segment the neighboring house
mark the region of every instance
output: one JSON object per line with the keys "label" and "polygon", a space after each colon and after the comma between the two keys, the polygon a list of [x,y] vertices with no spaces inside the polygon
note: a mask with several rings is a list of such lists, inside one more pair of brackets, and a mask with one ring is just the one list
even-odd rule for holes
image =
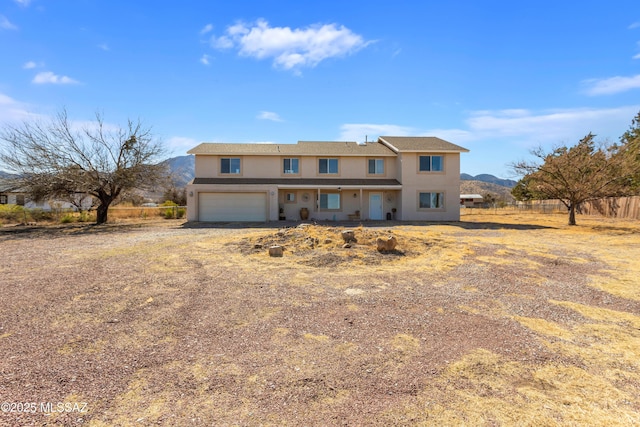
{"label": "neighboring house", "polygon": [[460,194],[460,205],[466,207],[472,208],[477,207],[484,207],[484,196],[477,194]]}
{"label": "neighboring house", "polygon": [[187,187],[188,221],[264,221],[312,219],[319,220],[382,220],[390,218],[401,220],[455,221],[460,219],[459,201],[460,154],[469,150],[435,137],[385,137],[370,143],[301,141],[296,144],[259,144],[203,143],[187,152],[195,156],[195,178]]}
{"label": "neighboring house", "polygon": [[[70,210],[68,209],[76,210],[77,208],[71,203],[66,201],[50,200],[45,200],[37,201],[31,200],[28,194],[22,190],[14,187],[4,181],[0,181],[0,204],[10,204],[22,206],[29,209],[41,209],[47,211],[57,209]],[[90,209],[93,205],[93,201],[91,197],[82,193],[77,193],[76,196],[77,200],[81,202],[81,206],[86,210]]]}

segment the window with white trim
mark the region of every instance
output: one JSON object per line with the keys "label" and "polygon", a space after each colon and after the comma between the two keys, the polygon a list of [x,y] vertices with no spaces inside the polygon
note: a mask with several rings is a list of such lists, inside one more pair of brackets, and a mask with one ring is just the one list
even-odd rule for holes
{"label": "window with white trim", "polygon": [[340,210],[340,193],[320,193],[320,201],[319,205],[320,209],[325,210]]}
{"label": "window with white trim", "polygon": [[8,196],[6,195],[0,195],[0,204],[8,204]]}
{"label": "window with white trim", "polygon": [[384,174],[384,159],[368,159],[368,174],[375,175],[379,175]]}
{"label": "window with white trim", "polygon": [[220,169],[220,173],[225,174],[240,174],[241,167],[241,163],[240,158],[221,158]]}
{"label": "window with white trim", "polygon": [[439,172],[443,171],[444,160],[444,156],[440,155],[430,155],[426,156],[419,156],[419,172]]}
{"label": "window with white trim", "polygon": [[319,174],[338,174],[339,167],[337,158],[320,158],[318,164],[318,170]]}
{"label": "window with white trim", "polygon": [[419,192],[419,209],[439,209],[444,208],[444,192]]}
{"label": "window with white trim", "polygon": [[283,173],[286,174],[299,174],[299,159],[297,158],[286,158],[284,159],[283,160]]}
{"label": "window with white trim", "polygon": [[286,193],[285,194],[285,201],[288,203],[294,203],[295,201],[295,192],[288,192]]}

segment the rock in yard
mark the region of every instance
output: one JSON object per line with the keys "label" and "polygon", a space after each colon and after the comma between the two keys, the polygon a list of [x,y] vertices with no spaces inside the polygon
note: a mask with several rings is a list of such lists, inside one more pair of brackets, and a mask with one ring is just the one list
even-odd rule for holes
{"label": "rock in yard", "polygon": [[393,236],[389,236],[388,238],[378,237],[376,241],[377,243],[377,250],[380,252],[390,252],[394,250],[397,245],[397,239]]}
{"label": "rock in yard", "polygon": [[345,243],[349,243],[353,242],[356,243],[357,241],[356,237],[355,239],[355,234],[354,230],[345,230],[341,232],[342,236],[342,237],[345,242]]}
{"label": "rock in yard", "polygon": [[282,257],[283,255],[283,247],[278,245],[274,245],[269,247],[269,255],[272,257]]}
{"label": "rock in yard", "polygon": [[344,244],[343,244],[342,248],[346,248],[345,249],[353,247],[352,246],[352,244],[350,243],[346,243]]}

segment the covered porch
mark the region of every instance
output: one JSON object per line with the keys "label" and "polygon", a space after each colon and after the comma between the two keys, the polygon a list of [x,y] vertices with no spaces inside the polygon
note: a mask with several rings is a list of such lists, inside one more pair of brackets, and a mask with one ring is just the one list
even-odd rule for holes
{"label": "covered porch", "polygon": [[388,180],[396,182],[382,183],[326,183],[315,185],[279,184],[278,191],[279,219],[290,221],[310,220],[325,221],[359,221],[397,219],[401,219],[401,192],[402,186],[394,180]]}

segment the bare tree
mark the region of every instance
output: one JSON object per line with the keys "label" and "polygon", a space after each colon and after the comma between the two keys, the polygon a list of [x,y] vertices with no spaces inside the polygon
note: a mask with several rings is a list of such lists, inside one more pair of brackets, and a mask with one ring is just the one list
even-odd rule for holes
{"label": "bare tree", "polygon": [[546,152],[541,148],[533,150],[534,161],[522,161],[511,165],[515,172],[524,177],[520,182],[519,192],[538,199],[558,199],[567,207],[569,214],[569,225],[576,225],[575,212],[578,205],[586,201],[608,197],[627,195],[631,190],[635,172],[626,159],[626,155],[616,146],[596,146],[594,135],[590,133],[576,145],[572,147],[560,146],[550,152]]}
{"label": "bare tree", "polygon": [[65,109],[48,122],[26,121],[17,126],[8,125],[0,131],[0,159],[10,171],[18,175],[16,182],[36,199],[50,197],[67,199],[80,193],[88,194],[97,200],[97,223],[101,224],[107,221],[109,205],[117,198],[135,189],[148,189],[163,182],[168,175],[166,166],[159,164],[160,157],[165,154],[162,145],[153,138],[149,128],[145,128],[139,120],[135,122],[129,120],[125,128],[107,125],[100,114],[96,114],[96,121],[78,129],[69,119]]}

